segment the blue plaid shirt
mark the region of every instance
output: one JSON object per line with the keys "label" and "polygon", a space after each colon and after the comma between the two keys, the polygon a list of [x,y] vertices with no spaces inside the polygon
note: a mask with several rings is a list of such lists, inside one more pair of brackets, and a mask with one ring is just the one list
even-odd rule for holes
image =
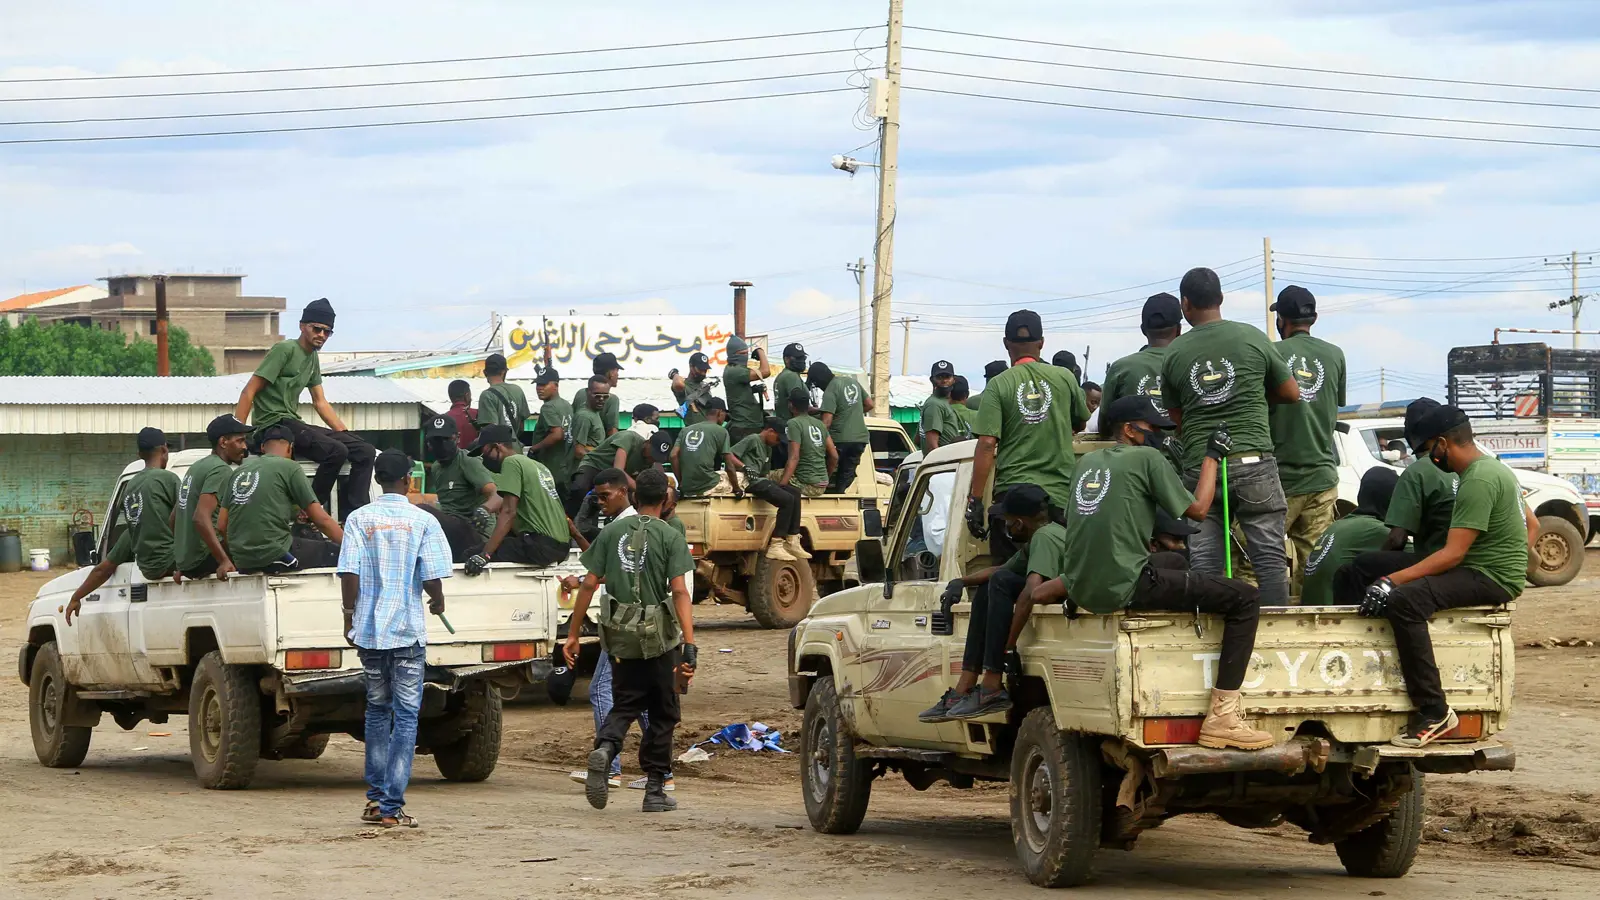
{"label": "blue plaid shirt", "polygon": [[337,571],[359,576],[359,590],[350,638],[360,649],[385,650],[426,644],[424,581],[451,577],[452,556],[441,526],[433,516],[411,504],[404,494],[385,493],[372,502],[351,512],[346,522]]}

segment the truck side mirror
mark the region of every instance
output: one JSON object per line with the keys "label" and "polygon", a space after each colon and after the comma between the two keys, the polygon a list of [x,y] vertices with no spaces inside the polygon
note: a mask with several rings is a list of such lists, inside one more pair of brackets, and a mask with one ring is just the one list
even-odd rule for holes
{"label": "truck side mirror", "polygon": [[879,508],[875,505],[862,510],[862,524],[863,534],[867,537],[877,539],[883,536],[883,527],[882,514]]}
{"label": "truck side mirror", "polygon": [[885,582],[887,573],[882,542],[876,538],[865,538],[857,541],[855,548],[855,557],[859,576],[862,584]]}
{"label": "truck side mirror", "polygon": [[101,555],[100,550],[97,548],[89,552],[88,559],[88,565],[93,566],[98,565],[101,560]]}

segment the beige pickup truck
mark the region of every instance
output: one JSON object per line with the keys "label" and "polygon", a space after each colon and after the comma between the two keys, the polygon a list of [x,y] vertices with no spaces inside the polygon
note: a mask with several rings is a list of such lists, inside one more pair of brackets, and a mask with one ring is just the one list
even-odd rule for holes
{"label": "beige pickup truck", "polygon": [[1019,644],[1025,674],[1009,686],[1016,707],[983,719],[924,725],[917,719],[957,678],[970,612],[967,602],[941,610],[939,596],[947,580],[991,563],[986,546],[970,537],[962,517],[972,475],[972,442],[938,449],[921,461],[893,512],[888,536],[864,538],[855,553],[862,584],[822,598],[792,632],[788,652],[791,702],[805,711],[799,747],[805,808],[815,830],[834,834],[855,832],[866,813],[874,779],[896,771],[920,791],[941,780],[958,787],[1009,780],[1013,843],[1023,870],[1035,884],[1057,888],[1087,881],[1097,848],[1131,849],[1140,834],[1179,814],[1212,813],[1237,826],[1264,829],[1287,821],[1306,830],[1312,843],[1331,844],[1352,876],[1399,877],[1415,859],[1422,831],[1424,774],[1513,768],[1513,751],[1493,738],[1508,722],[1513,680],[1512,608],[1464,608],[1441,613],[1430,625],[1446,692],[1462,723],[1447,741],[1412,750],[1389,745],[1410,710],[1387,622],[1359,617],[1353,607],[1265,607],[1244,692],[1247,719],[1276,736],[1276,746],[1257,751],[1207,749],[1196,743],[1220,652],[1221,621],[1184,612],[1066,616],[1061,607],[1036,608]]}
{"label": "beige pickup truck", "polygon": [[903,426],[889,419],[867,417],[872,452],[862,455],[856,480],[847,494],[807,499],[802,503],[802,540],[813,559],[799,562],[769,560],[764,554],[774,523],[775,509],[763,501],[719,491],[709,497],[682,500],[676,508],[696,563],[695,595],[745,606],[764,628],[789,628],[802,620],[816,596],[837,592],[854,580],[849,564],[862,535],[863,510],[877,509],[880,517],[889,505],[891,474],[912,450]]}

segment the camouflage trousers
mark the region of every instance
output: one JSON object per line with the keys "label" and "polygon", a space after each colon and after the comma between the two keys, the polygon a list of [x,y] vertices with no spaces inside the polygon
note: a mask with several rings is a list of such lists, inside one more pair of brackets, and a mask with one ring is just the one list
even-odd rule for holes
{"label": "camouflage trousers", "polygon": [[1299,604],[1306,564],[1314,543],[1335,522],[1338,491],[1336,487],[1315,493],[1287,496],[1286,531],[1286,547],[1291,559],[1290,592],[1292,604]]}

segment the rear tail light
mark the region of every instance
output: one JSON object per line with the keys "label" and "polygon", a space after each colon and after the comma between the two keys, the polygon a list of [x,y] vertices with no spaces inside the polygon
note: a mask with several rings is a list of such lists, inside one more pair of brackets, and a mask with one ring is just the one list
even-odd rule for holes
{"label": "rear tail light", "polygon": [[482,658],[484,662],[512,662],[532,659],[536,654],[535,644],[531,642],[521,642],[519,643],[501,643],[484,645],[482,652]]}
{"label": "rear tail light", "polygon": [[1484,731],[1483,713],[1459,713],[1459,726],[1440,736],[1439,740],[1476,740],[1482,738]]}
{"label": "rear tail light", "polygon": [[1147,745],[1170,744],[1197,744],[1204,717],[1185,717],[1183,718],[1148,718],[1144,720],[1143,731],[1143,743]]}
{"label": "rear tail light", "polygon": [[704,556],[705,552],[705,545],[702,543],[690,543],[688,545],[691,557],[699,558]]}
{"label": "rear tail light", "polygon": [[285,670],[311,670],[340,668],[342,664],[342,651],[336,650],[300,650],[286,652]]}

